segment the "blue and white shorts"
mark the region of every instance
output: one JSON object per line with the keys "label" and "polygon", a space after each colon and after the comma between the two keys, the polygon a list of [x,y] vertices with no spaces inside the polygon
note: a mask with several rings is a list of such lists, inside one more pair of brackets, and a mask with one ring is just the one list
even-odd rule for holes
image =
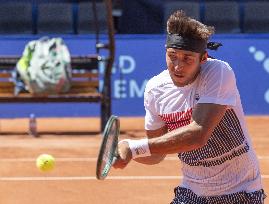
{"label": "blue and white shorts", "polygon": [[176,187],[174,190],[175,194],[175,197],[171,204],[264,204],[264,200],[266,196],[263,189],[251,193],[241,192],[220,196],[208,196],[210,197],[200,196],[196,195],[195,193],[188,189],[180,187]]}

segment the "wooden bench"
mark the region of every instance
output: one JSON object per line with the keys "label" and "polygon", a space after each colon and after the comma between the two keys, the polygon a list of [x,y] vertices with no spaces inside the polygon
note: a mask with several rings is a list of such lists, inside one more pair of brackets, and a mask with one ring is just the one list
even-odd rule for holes
{"label": "wooden bench", "polygon": [[102,95],[99,91],[99,75],[97,71],[99,61],[98,56],[78,57],[71,57],[72,71],[72,76],[71,87],[68,93],[64,93],[55,95],[34,95],[28,92],[24,91],[20,92],[18,95],[14,95],[15,91],[15,84],[12,80],[12,73],[16,64],[19,59],[19,57],[12,56],[14,57],[1,57],[0,60],[1,71],[0,74],[0,102],[64,102],[100,102],[102,99]]}
{"label": "wooden bench", "polygon": [[[54,95],[34,95],[28,92],[22,92],[15,96],[14,93],[15,84],[12,80],[12,73],[20,56],[0,56],[0,103],[8,102],[9,103],[27,103],[68,102],[87,102],[100,103],[101,109],[100,118],[101,116],[101,131],[103,130],[107,121],[111,114],[111,72],[114,59],[114,35],[112,13],[112,5],[111,0],[105,0],[107,11],[108,37],[108,43],[104,44],[100,43],[97,35],[96,46],[97,54],[82,56],[71,56],[71,63],[73,72],[72,75],[72,83],[70,91],[66,93]],[[99,83],[99,74],[98,72],[99,62],[105,62],[105,70],[103,76],[103,85],[102,90],[100,90]],[[100,49],[108,49],[108,55],[102,58],[99,54]]]}

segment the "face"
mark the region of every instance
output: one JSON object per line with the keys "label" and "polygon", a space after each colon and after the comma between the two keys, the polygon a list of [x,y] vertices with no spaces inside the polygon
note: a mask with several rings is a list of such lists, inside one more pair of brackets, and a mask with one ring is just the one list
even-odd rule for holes
{"label": "face", "polygon": [[166,61],[170,75],[175,85],[181,87],[189,84],[193,82],[196,78],[200,70],[200,65],[206,61],[207,57],[207,53],[206,53],[201,56],[201,54],[199,53],[188,51],[171,48],[166,49]]}

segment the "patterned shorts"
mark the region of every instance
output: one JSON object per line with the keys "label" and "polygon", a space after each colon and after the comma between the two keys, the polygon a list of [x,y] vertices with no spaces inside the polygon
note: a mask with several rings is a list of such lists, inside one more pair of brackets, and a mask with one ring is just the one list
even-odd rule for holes
{"label": "patterned shorts", "polygon": [[175,197],[171,204],[263,204],[266,196],[263,189],[251,193],[241,192],[220,196],[211,196],[207,197],[203,196],[197,196],[195,193],[188,189],[180,187],[176,187],[174,190],[175,194]]}

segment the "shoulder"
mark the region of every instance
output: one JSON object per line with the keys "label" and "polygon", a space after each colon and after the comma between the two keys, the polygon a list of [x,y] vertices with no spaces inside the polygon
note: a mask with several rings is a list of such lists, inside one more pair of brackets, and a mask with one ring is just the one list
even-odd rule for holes
{"label": "shoulder", "polygon": [[225,70],[229,71],[232,71],[232,69],[228,62],[222,61],[223,60],[213,59],[209,58],[202,66],[202,71],[206,72],[215,71],[224,71],[222,70],[227,71]]}
{"label": "shoulder", "polygon": [[226,62],[221,60],[215,59],[213,59],[209,58],[201,67],[201,74],[203,78],[212,77],[234,77],[234,73],[233,70],[229,64],[229,63]]}
{"label": "shoulder", "polygon": [[172,81],[168,70],[164,70],[164,71],[157,75],[153,77],[148,81],[146,86],[145,89],[145,93],[148,93],[153,90],[156,90],[166,85],[171,84],[172,84]]}

